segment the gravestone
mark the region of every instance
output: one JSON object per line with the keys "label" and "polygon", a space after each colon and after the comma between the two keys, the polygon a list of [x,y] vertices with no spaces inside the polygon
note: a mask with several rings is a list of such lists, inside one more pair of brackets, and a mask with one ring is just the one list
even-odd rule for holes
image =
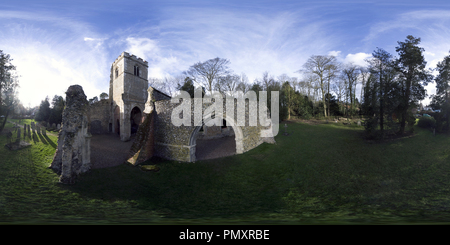
{"label": "gravestone", "polygon": [[88,130],[88,114],[89,104],[81,86],[77,85],[74,85],[69,87],[66,93],[66,106],[62,115],[62,127],[58,134],[58,145],[52,162],[49,167],[60,176],[59,182],[66,184],[74,184],[78,175],[89,171],[91,167],[90,156],[90,144],[91,136]]}
{"label": "gravestone", "polygon": [[35,123],[33,122],[31,122],[32,133],[35,133]]}
{"label": "gravestone", "polygon": [[361,121],[359,120],[358,119],[357,126],[361,126]]}
{"label": "gravestone", "polygon": [[28,135],[30,139],[31,137],[31,125],[27,125],[28,129]]}
{"label": "gravestone", "polygon": [[56,126],[57,130],[60,130],[60,126],[61,128],[60,124],[57,124],[57,128]]}
{"label": "gravestone", "polygon": [[36,128],[37,134],[40,134],[40,128],[37,124]]}
{"label": "gravestone", "polygon": [[54,122],[51,127],[54,129],[56,128],[56,124]]}
{"label": "gravestone", "polygon": [[42,130],[42,135],[46,135],[46,128],[43,127]]}
{"label": "gravestone", "polygon": [[20,142],[21,130],[20,128],[17,128],[17,135],[16,142]]}

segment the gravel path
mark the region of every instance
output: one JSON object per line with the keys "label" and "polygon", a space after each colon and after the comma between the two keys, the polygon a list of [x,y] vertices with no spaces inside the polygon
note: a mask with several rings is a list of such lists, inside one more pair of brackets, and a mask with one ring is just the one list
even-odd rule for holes
{"label": "gravel path", "polygon": [[134,140],[134,136],[131,137],[130,141],[124,142],[121,141],[119,135],[115,134],[106,134],[102,135],[93,135],[91,139],[91,161],[93,169],[109,167],[120,165],[124,163],[127,159],[127,157]]}

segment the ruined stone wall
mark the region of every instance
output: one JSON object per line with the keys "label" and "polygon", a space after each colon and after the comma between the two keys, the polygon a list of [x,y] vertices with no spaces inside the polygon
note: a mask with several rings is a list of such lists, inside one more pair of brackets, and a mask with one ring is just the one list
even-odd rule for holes
{"label": "ruined stone wall", "polygon": [[50,168],[60,175],[60,183],[73,184],[79,174],[89,171],[91,166],[90,157],[90,140],[91,136],[88,130],[88,119],[89,105],[81,85],[74,85],[69,87],[66,93],[66,106],[63,112],[62,119],[62,127],[58,135],[58,145],[52,162]]}
{"label": "ruined stone wall", "polygon": [[93,134],[105,134],[109,132],[110,112],[110,104],[109,100],[105,99],[97,102],[89,106],[90,133]]}
{"label": "ruined stone wall", "polygon": [[[170,100],[158,101],[154,103],[156,112],[155,143],[155,154],[163,158],[189,162],[195,159],[195,140],[192,139],[193,135],[198,132],[199,127],[194,126],[194,99],[191,99],[191,126],[176,126],[172,124],[171,118],[173,109],[181,104],[171,102]],[[226,101],[224,100],[222,117],[226,119],[230,124],[234,124],[233,129],[236,141],[236,153],[239,154],[250,150],[265,142],[274,143],[273,137],[270,139],[261,138],[261,130],[269,128],[262,126],[257,119],[257,126],[249,126],[249,110],[257,110],[257,108],[249,106],[247,101],[245,108],[245,126],[237,126],[237,102],[234,103],[234,118],[226,115]],[[202,106],[202,112],[204,113],[206,108],[212,104],[203,103]]]}

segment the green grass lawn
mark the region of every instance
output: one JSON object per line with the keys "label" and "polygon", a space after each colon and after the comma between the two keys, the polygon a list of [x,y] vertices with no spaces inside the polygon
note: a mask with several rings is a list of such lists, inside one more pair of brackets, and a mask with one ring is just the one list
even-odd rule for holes
{"label": "green grass lawn", "polygon": [[26,124],[28,125],[32,123],[30,122],[38,123],[33,119],[12,119],[8,118],[8,121],[15,122],[19,123],[19,120],[21,125]]}
{"label": "green grass lawn", "polygon": [[221,224],[358,224],[362,223],[375,224],[429,223],[450,221],[450,157],[450,137],[443,135],[433,136],[430,131],[417,128],[415,137],[378,143],[366,142],[362,138],[363,127],[330,124],[312,125],[293,123],[288,125],[289,136],[284,136],[282,126],[275,145],[264,144],[246,153],[220,159],[190,163],[156,160],[147,164],[157,164],[160,170],[156,172],[146,172],[137,167],[125,165],[109,168],[92,170],[79,178],[76,185],[69,186],[58,184],[58,176],[47,168],[55,151],[57,138],[51,135],[30,140],[32,146],[12,153],[3,146],[6,142],[5,134],[0,137],[0,222],[5,223],[110,223],[191,224],[216,223]]}

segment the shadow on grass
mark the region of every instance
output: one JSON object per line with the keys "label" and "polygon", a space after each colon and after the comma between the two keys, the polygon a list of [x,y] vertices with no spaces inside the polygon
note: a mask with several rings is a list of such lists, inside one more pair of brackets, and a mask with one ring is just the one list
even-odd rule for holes
{"label": "shadow on grass", "polygon": [[39,142],[39,138],[35,132],[33,132],[32,137],[34,143],[35,143]]}
{"label": "shadow on grass", "polygon": [[47,140],[45,139],[43,135],[39,133],[38,135],[40,139],[43,144],[48,144]]}
{"label": "shadow on grass", "polygon": [[45,138],[48,143],[55,149],[57,148],[57,145],[46,135],[44,135]]}
{"label": "shadow on grass", "polygon": [[221,217],[243,217],[250,214],[257,215],[267,213],[280,208],[284,186],[276,185],[277,180],[264,174],[262,176],[246,175],[248,171],[240,169],[237,163],[232,163],[222,159],[213,161],[190,163],[180,163],[172,161],[164,161],[160,159],[153,159],[151,163],[155,164],[161,169],[157,172],[149,172],[143,171],[138,167],[126,165],[100,169],[94,169],[80,177],[75,185],[63,187],[72,191],[77,192],[83,196],[89,198],[114,201],[115,200],[135,200],[139,209],[152,210],[159,212],[163,212],[165,217],[182,218]]}

